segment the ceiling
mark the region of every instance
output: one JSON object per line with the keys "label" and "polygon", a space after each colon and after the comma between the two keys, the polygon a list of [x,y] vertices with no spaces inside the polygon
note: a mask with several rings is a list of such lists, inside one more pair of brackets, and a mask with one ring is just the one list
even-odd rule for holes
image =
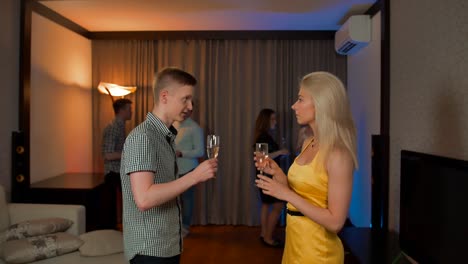
{"label": "ceiling", "polygon": [[224,30],[336,30],[351,15],[364,13],[377,0],[44,0],[39,2],[89,31],[159,31]]}

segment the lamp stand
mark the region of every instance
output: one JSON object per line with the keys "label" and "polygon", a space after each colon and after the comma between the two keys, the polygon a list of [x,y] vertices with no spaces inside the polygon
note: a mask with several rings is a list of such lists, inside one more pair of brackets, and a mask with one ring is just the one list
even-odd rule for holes
{"label": "lamp stand", "polygon": [[114,99],[110,92],[108,88],[104,86],[105,90],[107,91],[109,96],[110,96],[112,103],[113,104],[114,103]]}

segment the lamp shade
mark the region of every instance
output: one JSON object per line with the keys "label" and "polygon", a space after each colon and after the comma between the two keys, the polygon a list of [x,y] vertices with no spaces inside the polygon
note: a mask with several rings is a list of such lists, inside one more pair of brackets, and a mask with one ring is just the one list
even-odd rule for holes
{"label": "lamp shade", "polygon": [[103,82],[99,82],[98,89],[101,93],[105,94],[109,94],[112,96],[123,96],[127,95],[136,91],[137,87],[135,86],[121,86],[116,84]]}

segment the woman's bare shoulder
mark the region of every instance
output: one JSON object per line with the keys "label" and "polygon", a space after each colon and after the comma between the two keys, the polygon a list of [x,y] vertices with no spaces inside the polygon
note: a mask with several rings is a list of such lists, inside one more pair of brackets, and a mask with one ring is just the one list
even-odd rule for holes
{"label": "woman's bare shoulder", "polygon": [[335,167],[341,167],[342,169],[351,168],[352,171],[353,165],[353,160],[352,156],[349,152],[345,147],[335,147],[331,149],[331,150],[327,160],[327,168],[330,170],[334,170],[338,169]]}

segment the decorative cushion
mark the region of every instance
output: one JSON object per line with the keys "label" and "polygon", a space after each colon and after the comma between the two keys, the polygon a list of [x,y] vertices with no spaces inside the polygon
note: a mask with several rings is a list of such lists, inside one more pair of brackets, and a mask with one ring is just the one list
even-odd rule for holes
{"label": "decorative cushion", "polygon": [[74,223],[71,220],[62,218],[43,218],[45,219],[30,220],[11,225],[7,230],[0,234],[0,241],[4,240],[8,241],[41,235],[48,234],[65,231]]}
{"label": "decorative cushion", "polygon": [[98,230],[80,235],[80,239],[84,240],[84,243],[79,249],[81,256],[101,256],[113,254],[123,252],[123,239],[122,232],[114,230]]}
{"label": "decorative cushion", "polygon": [[3,255],[4,260],[9,263],[26,263],[62,255],[76,250],[83,244],[82,240],[75,236],[67,233],[60,232],[58,233],[44,235],[9,241],[4,244]]}

